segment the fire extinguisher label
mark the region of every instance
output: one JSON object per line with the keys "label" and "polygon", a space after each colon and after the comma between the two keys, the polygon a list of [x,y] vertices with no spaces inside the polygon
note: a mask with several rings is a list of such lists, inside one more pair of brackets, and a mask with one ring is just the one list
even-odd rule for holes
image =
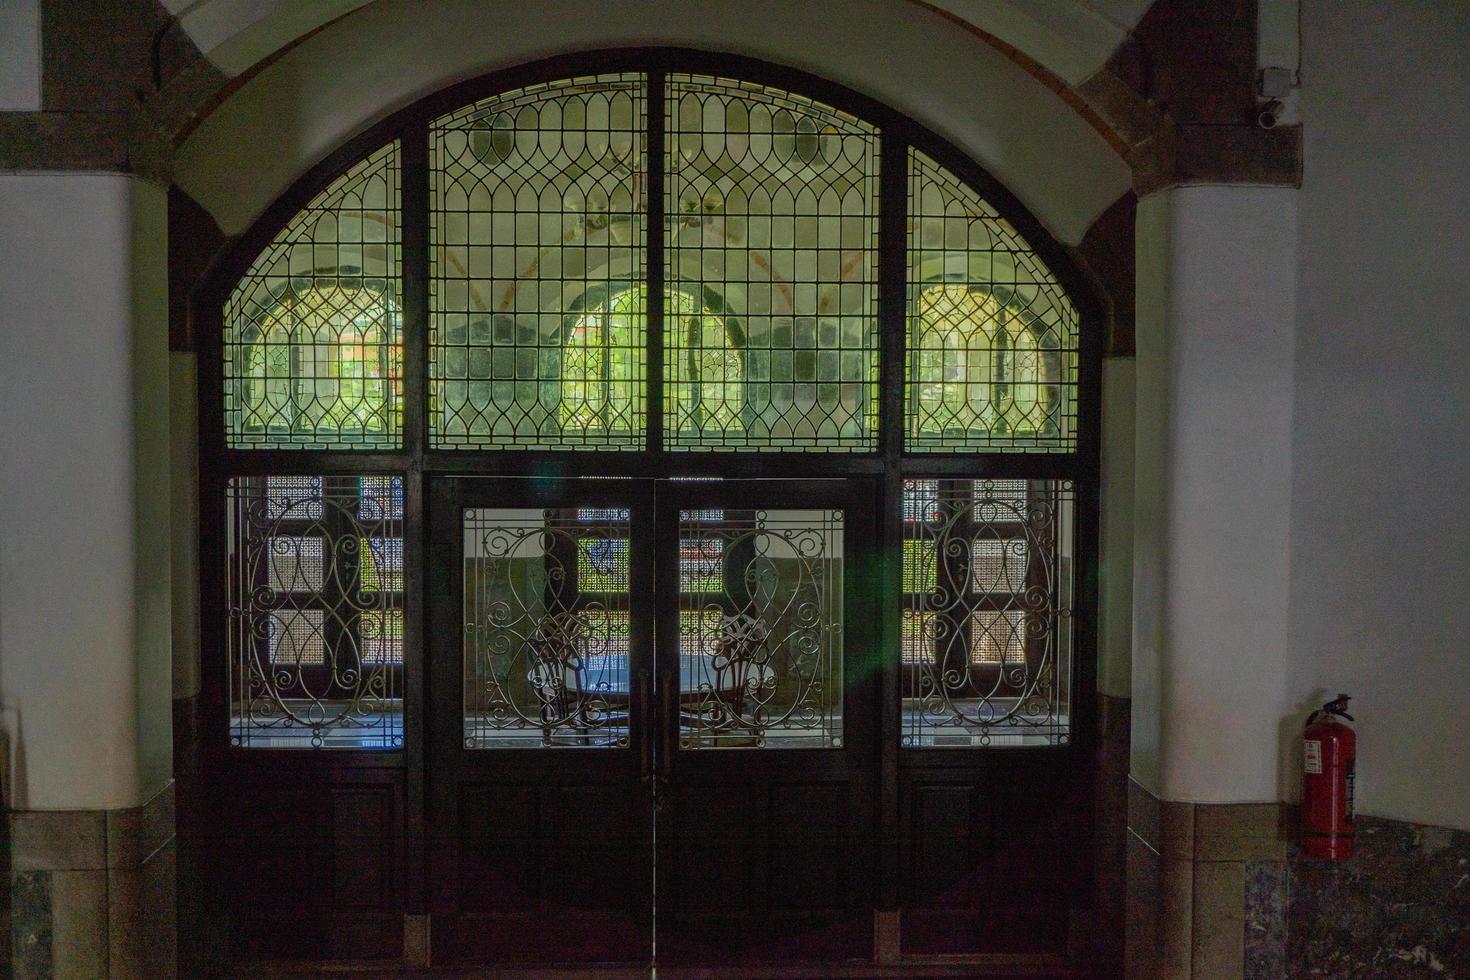
{"label": "fire extinguisher label", "polygon": [[1321,741],[1309,739],[1304,741],[1304,772],[1311,774],[1320,774],[1322,770],[1322,760]]}

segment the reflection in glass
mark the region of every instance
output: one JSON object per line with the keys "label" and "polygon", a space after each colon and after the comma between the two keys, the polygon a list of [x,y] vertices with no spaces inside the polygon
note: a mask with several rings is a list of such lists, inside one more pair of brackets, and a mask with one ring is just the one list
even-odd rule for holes
{"label": "reflection in glass", "polygon": [[679,598],[680,746],[684,748],[834,748],[842,745],[842,635],[843,615],[842,556],[843,512],[832,510],[725,510],[721,521],[709,521],[707,511],[680,512],[681,593]]}
{"label": "reflection in glass", "polygon": [[876,446],[876,263],[878,143],[874,128],[832,108],[777,89],[706,76],[672,74],[667,94],[666,209],[666,282],[689,300],[670,304],[665,319],[665,375],[673,396],[665,400],[665,441],[674,449],[788,449],[806,451],[863,451]]}
{"label": "reflection in glass", "polygon": [[442,448],[639,448],[643,444],[646,407],[644,260],[646,189],[644,146],[646,85],[642,75],[617,73],[531,86],[477,102],[430,124],[431,259],[430,380],[432,442]]}
{"label": "reflection in glass", "polygon": [[552,509],[481,508],[464,511],[463,735],[466,749],[626,747],[629,736],[630,667],[629,524],[627,511],[613,508]]}

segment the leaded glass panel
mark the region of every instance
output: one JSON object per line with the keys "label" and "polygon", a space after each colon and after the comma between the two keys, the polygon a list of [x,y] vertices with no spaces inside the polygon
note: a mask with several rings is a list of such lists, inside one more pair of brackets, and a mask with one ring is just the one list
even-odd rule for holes
{"label": "leaded glass panel", "polygon": [[541,509],[528,508],[477,508],[463,510],[463,744],[467,749],[544,748],[615,748],[629,745],[632,670],[629,511],[616,508]]}
{"label": "leaded glass panel", "polygon": [[681,749],[836,748],[843,744],[843,559],[844,511],[803,509],[799,510],[727,510],[720,524],[701,519],[705,512],[684,510],[679,512],[680,577],[678,659],[680,701],[679,742]]}
{"label": "leaded glass panel", "polygon": [[[907,480],[905,489],[916,509],[938,515],[933,520],[904,522],[905,573],[902,645],[902,744],[907,747],[1053,745],[1069,741],[1073,640],[1074,493],[1069,483],[1051,480]],[[935,575],[932,583],[916,581],[909,571],[909,555],[925,554]]]}
{"label": "leaded glass panel", "polygon": [[672,74],[667,92],[665,277],[671,294],[664,317],[666,445],[672,449],[870,451],[876,448],[877,397],[876,253],[879,140],[873,127],[822,104],[767,86],[705,76]]}
{"label": "leaded glass panel", "polygon": [[1079,315],[1059,283],[1014,227],[958,177],[916,149],[910,155],[906,432],[909,451],[970,452],[1017,451],[1073,451],[1076,445]]}
{"label": "leaded glass panel", "polygon": [[431,127],[430,423],[433,445],[445,448],[640,448],[644,442],[646,408],[644,256],[645,224],[645,78],[637,74],[611,74],[536,85],[477,102],[434,122]]}
{"label": "leaded glass panel", "polygon": [[404,619],[402,518],[363,505],[372,487],[381,487],[388,497],[402,496],[402,477],[237,477],[229,481],[225,503],[227,540],[226,588],[229,599],[227,638],[230,686],[230,741],[243,748],[397,749],[403,744],[402,677]]}
{"label": "leaded glass panel", "polygon": [[223,369],[226,443],[232,448],[392,449],[402,445],[402,360],[399,234],[399,144],[393,141],[348,171],[310,201],[252,264],[228,298],[224,311]]}

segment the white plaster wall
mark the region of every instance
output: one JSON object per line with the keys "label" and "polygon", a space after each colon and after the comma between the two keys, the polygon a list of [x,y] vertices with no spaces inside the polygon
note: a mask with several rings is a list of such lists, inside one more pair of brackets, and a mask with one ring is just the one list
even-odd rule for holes
{"label": "white plaster wall", "polygon": [[1303,91],[1306,172],[1302,195],[1300,319],[1295,407],[1296,469],[1292,506],[1293,538],[1291,703],[1304,705],[1326,693],[1352,693],[1360,740],[1356,799],[1362,813],[1470,828],[1470,516],[1466,516],[1470,464],[1470,231],[1470,5],[1454,0],[1360,3],[1313,0],[1305,5]]}
{"label": "white plaster wall", "polygon": [[[379,0],[340,19],[291,50],[240,89],[196,129],[179,151],[175,179],[233,235],[243,229],[295,178],[355,133],[398,108],[449,84],[502,67],[578,50],[665,44],[744,54],[798,67],[857,89],[916,117],[959,145],[989,169],[1061,240],[1075,245],[1095,218],[1131,185],[1130,171],[1099,134],[1049,89],[986,43],[934,11],[894,0],[664,0],[615,4],[592,0],[541,0],[536,4],[484,3],[479,0]],[[842,25],[842,44],[828,43],[835,23]]]}
{"label": "white plaster wall", "polygon": [[1102,694],[1128,698],[1131,688],[1133,592],[1133,553],[1136,371],[1134,358],[1107,358],[1103,366],[1100,487],[1101,502],[1099,599],[1098,688]]}
{"label": "white plaster wall", "polygon": [[[1017,48],[1070,83],[1078,83],[1100,68],[1151,4],[1151,0],[891,0],[916,6],[929,4]],[[291,41],[369,3],[373,0],[314,0],[309,4],[286,0],[162,0],[199,47],[223,72],[236,76]]]}
{"label": "white plaster wall", "polygon": [[39,809],[120,807],[140,803],[161,787],[171,771],[168,708],[168,546],[157,533],[167,509],[167,407],[156,398],[166,339],[164,193],[123,175],[0,175],[0,419],[0,648],[0,699],[7,707],[17,759],[12,805]]}
{"label": "white plaster wall", "polygon": [[1164,799],[1204,802],[1270,801],[1279,798],[1281,733],[1288,662],[1287,640],[1297,191],[1287,188],[1200,186],[1161,192],[1140,202],[1137,513],[1135,528],[1135,690],[1146,688],[1159,725],[1134,743],[1147,756],[1140,767]]}
{"label": "white plaster wall", "polygon": [[1161,792],[1164,635],[1163,613],[1166,600],[1166,509],[1169,488],[1167,463],[1170,388],[1169,369],[1170,244],[1169,198],[1158,193],[1139,200],[1135,220],[1136,258],[1136,316],[1133,577],[1130,749],[1130,774],[1156,796]]}
{"label": "white plaster wall", "polygon": [[39,0],[0,0],[0,111],[35,111],[41,108],[40,52],[41,40]]}

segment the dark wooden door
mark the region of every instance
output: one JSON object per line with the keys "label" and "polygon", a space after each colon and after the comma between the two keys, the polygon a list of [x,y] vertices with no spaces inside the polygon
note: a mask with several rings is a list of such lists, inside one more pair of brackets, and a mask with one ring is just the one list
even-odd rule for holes
{"label": "dark wooden door", "polygon": [[651,482],[627,480],[505,480],[464,478],[440,480],[431,486],[429,606],[430,711],[429,715],[430,893],[434,962],[517,964],[648,964],[652,957],[653,807],[652,779],[653,517]]}
{"label": "dark wooden door", "polygon": [[867,960],[872,948],[878,661],[873,551],[874,488],[861,479],[662,482],[658,485],[657,624],[659,731],[657,759],[657,943],[659,964]]}

